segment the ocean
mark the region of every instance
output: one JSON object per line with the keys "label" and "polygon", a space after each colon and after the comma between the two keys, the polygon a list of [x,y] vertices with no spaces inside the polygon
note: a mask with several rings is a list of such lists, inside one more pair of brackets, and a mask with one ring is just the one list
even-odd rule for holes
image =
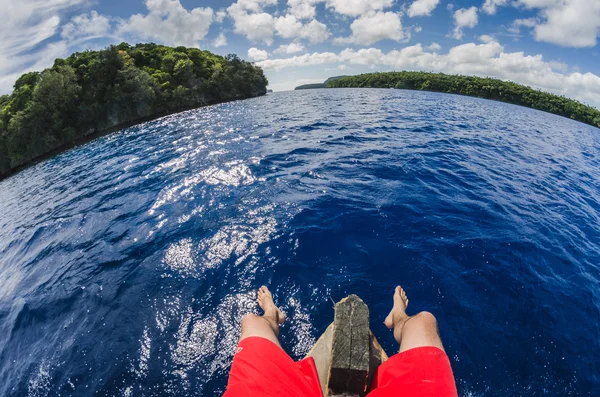
{"label": "ocean", "polygon": [[445,94],[379,89],[334,89],[269,94],[265,97],[217,105],[173,115],[104,136],[38,164],[0,182],[0,396],[210,396],[223,394],[243,314],[259,311],[255,301],[256,289],[265,283],[289,318],[281,331],[282,345],[294,359],[302,358],[333,319],[333,302],[355,293],[369,305],[371,328],[389,355],[399,348],[382,322],[391,307],[394,287],[401,284],[410,298],[409,315],[425,310],[436,314],[444,344],[453,367],[460,396],[600,396],[600,129],[542,112],[503,103]]}

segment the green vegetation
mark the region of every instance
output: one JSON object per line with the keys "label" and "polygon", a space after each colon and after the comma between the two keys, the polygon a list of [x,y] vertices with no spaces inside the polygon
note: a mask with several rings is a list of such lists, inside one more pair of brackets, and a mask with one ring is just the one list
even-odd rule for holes
{"label": "green vegetation", "polygon": [[515,83],[502,81],[497,79],[418,72],[389,72],[387,73],[374,73],[340,78],[328,82],[327,88],[367,87],[372,88],[393,88],[450,93],[477,97],[511,103],[544,111],[573,119],[593,126],[600,127],[600,111],[594,108],[564,97],[548,93]]}
{"label": "green vegetation", "polygon": [[328,79],[323,83],[307,84],[296,87],[295,90],[318,89],[328,88],[327,84],[333,81],[344,77],[349,77],[347,76],[334,76],[336,77],[331,77]]}
{"label": "green vegetation", "polygon": [[295,88],[295,90],[299,90],[318,89],[327,88],[326,84],[324,83],[316,83],[312,84],[307,84],[301,85]]}
{"label": "green vegetation", "polygon": [[232,55],[223,57],[199,49],[180,47],[174,48],[153,44],[140,44],[133,46],[124,43],[99,51],[88,51],[74,54],[66,59],[57,59],[53,67],[43,71],[24,74],[15,82],[13,94],[0,96],[0,177],[8,175],[18,167],[25,165],[39,157],[78,141],[89,135],[112,130],[123,125],[209,104],[264,95],[268,83],[261,69]]}

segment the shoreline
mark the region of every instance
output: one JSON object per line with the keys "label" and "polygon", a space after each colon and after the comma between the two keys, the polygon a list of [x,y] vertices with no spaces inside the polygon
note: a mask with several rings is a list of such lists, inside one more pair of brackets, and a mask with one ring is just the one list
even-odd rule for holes
{"label": "shoreline", "polygon": [[526,85],[494,78],[486,77],[456,75],[428,72],[401,71],[399,72],[385,72],[371,73],[342,77],[328,82],[326,88],[366,88],[399,89],[450,94],[484,99],[507,103],[541,111],[563,117],[589,125],[600,129],[600,110],[570,98],[533,88]]}
{"label": "shoreline", "polygon": [[17,174],[26,169],[42,162],[74,148],[83,145],[101,137],[106,136],[124,129],[172,115],[181,113],[192,110],[199,109],[210,106],[244,100],[265,96],[268,93],[263,93],[258,95],[246,97],[217,101],[196,106],[186,107],[173,112],[163,112],[117,125],[108,129],[97,131],[79,138],[71,142],[56,148],[19,166],[12,169],[5,175],[0,175],[0,182],[1,182]]}
{"label": "shoreline", "polygon": [[600,127],[592,124],[563,115],[546,110],[524,105],[500,99],[488,98],[481,96],[477,96],[458,93],[429,90],[423,90],[404,88],[392,88],[370,87],[335,87],[333,88],[324,88],[327,89],[369,89],[392,90],[410,91],[442,94],[447,95],[454,95],[467,98],[472,98],[495,102],[501,103],[533,110],[553,115],[554,116],[564,118],[574,122],[580,123],[587,127],[592,127],[600,129]]}

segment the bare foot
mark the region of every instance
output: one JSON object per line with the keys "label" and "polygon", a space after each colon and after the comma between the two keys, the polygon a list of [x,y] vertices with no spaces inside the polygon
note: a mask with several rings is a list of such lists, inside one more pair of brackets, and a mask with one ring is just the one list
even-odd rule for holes
{"label": "bare foot", "polygon": [[266,286],[261,286],[258,291],[258,303],[265,313],[265,316],[275,318],[279,325],[283,324],[286,318],[285,314],[274,304],[273,298],[271,293]]}
{"label": "bare foot", "polygon": [[387,327],[391,329],[395,328],[399,323],[405,322],[408,318],[406,311],[407,306],[409,301],[404,290],[399,286],[397,286],[393,297],[393,307],[389,314],[386,318],[384,322]]}

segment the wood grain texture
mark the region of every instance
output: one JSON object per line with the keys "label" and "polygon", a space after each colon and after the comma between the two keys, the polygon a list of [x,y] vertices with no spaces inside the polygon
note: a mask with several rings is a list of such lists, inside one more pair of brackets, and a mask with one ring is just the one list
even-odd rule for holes
{"label": "wood grain texture", "polygon": [[369,311],[367,306],[358,296],[350,296],[339,302],[335,307],[335,315],[334,322],[329,326],[310,351],[307,356],[314,358],[324,397],[347,396],[365,396],[373,376],[379,366],[389,358],[369,328]]}
{"label": "wood grain texture", "polygon": [[366,395],[368,386],[370,350],[369,310],[366,304],[356,295],[351,295],[335,305],[335,312],[332,355],[332,359],[328,387],[330,395],[348,394],[361,396]]}

